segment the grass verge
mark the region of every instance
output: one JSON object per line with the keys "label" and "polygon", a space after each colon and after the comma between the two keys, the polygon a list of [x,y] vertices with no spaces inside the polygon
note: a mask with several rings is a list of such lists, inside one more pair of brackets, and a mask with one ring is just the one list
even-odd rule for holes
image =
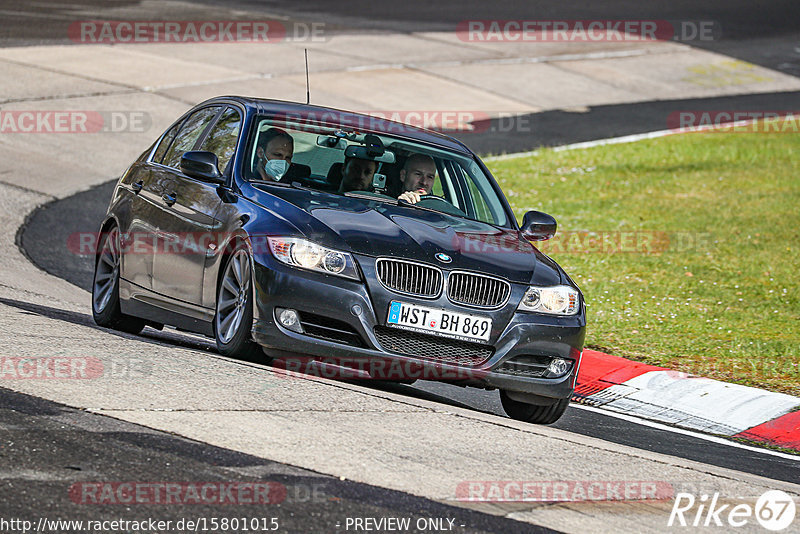
{"label": "grass verge", "polygon": [[564,267],[585,293],[589,317],[586,346],[620,356],[681,371],[800,396],[800,133],[694,133],[632,143],[563,151],[544,150],[533,156],[489,163],[520,220],[526,210],[547,211],[559,221],[559,234],[540,247]]}

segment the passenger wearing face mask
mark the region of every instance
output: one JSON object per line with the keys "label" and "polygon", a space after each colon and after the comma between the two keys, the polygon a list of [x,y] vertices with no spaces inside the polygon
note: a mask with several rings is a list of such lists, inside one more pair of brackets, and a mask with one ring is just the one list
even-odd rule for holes
{"label": "passenger wearing face mask", "polygon": [[279,181],[285,175],[289,168],[293,154],[293,139],[286,131],[274,127],[265,131],[260,138],[261,146],[258,147],[256,152],[258,159],[256,167],[258,173],[262,180],[273,181]]}

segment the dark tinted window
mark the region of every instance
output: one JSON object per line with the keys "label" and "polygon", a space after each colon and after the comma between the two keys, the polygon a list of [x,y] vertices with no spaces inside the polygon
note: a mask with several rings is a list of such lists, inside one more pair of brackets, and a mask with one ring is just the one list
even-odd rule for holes
{"label": "dark tinted window", "polygon": [[164,136],[158,146],[153,156],[152,161],[160,164],[165,154],[176,134],[181,123],[180,122],[173,126]]}
{"label": "dark tinted window", "polygon": [[204,108],[197,111],[188,117],[174,141],[170,147],[163,161],[163,164],[175,168],[179,167],[181,156],[187,151],[191,151],[197,140],[208,124],[216,115],[220,111],[220,106],[213,106],[215,107]]}
{"label": "dark tinted window", "polygon": [[241,119],[238,111],[233,108],[228,108],[221,116],[218,121],[212,129],[200,148],[200,150],[209,151],[217,155],[219,162],[219,170],[223,172],[234,154],[241,125]]}

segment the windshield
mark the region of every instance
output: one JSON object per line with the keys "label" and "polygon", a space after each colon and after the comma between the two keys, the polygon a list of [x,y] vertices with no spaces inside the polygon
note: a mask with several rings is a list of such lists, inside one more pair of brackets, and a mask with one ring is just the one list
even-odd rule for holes
{"label": "windshield", "polygon": [[503,204],[487,176],[470,156],[437,148],[386,134],[363,133],[324,125],[302,123],[267,117],[258,117],[250,133],[244,171],[245,180],[272,183],[296,184],[313,189],[370,201],[380,200],[414,208],[429,209],[461,217],[477,220],[498,226],[508,226],[508,219]]}

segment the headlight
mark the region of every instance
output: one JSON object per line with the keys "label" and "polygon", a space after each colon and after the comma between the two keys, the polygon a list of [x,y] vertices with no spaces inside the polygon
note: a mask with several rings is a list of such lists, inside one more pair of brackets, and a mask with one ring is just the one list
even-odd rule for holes
{"label": "headlight", "polygon": [[580,297],[578,291],[574,288],[567,286],[537,287],[531,286],[527,291],[518,307],[518,311],[527,311],[555,315],[562,315],[567,316],[577,314],[580,308]]}
{"label": "headlight", "polygon": [[270,248],[275,258],[285,264],[328,274],[359,280],[360,278],[351,254],[327,248],[307,240],[299,238],[268,237]]}

